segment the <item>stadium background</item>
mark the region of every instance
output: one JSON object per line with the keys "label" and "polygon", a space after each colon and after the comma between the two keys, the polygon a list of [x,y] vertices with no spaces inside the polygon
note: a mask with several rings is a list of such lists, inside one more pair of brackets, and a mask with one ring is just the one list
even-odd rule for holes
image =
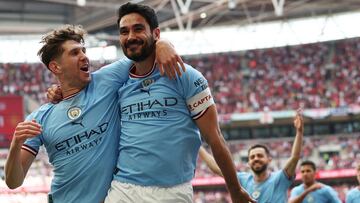
{"label": "stadium background", "polygon": [[[246,164],[248,146],[254,143],[265,143],[270,147],[273,158],[271,168],[276,170],[282,167],[290,154],[294,131],[291,118],[295,115],[294,109],[300,107],[304,108],[305,124],[305,135],[303,151],[303,159],[310,159],[316,162],[319,168],[317,176],[319,180],[334,187],[338,192],[342,200],[349,189],[357,184],[355,176],[355,164],[360,161],[360,40],[360,26],[355,24],[360,17],[360,1],[356,0],[217,0],[136,0],[156,9],[162,31],[162,37],[170,40],[186,62],[199,69],[208,80],[217,103],[222,131],[227,141],[238,170],[250,170]],[[56,81],[39,61],[36,55],[41,35],[53,28],[66,23],[82,25],[90,33],[86,39],[93,70],[124,56],[118,44],[118,32],[116,26],[116,8],[127,1],[115,0],[0,0],[0,178],[0,202],[46,202],[46,194],[49,190],[52,173],[45,150],[40,153],[32,166],[22,187],[15,190],[9,190],[3,181],[5,160],[14,127],[28,114],[46,101],[44,94],[47,87]],[[212,174],[203,162],[199,160],[193,184],[195,192],[194,203],[230,202],[222,179]],[[295,184],[299,184],[299,175]]]}

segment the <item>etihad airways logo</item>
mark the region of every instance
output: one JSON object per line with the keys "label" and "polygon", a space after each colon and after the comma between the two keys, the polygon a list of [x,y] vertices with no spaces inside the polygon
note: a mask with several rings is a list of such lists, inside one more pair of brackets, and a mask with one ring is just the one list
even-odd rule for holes
{"label": "etihad airways logo", "polygon": [[177,98],[173,97],[166,97],[159,99],[155,99],[143,101],[135,103],[130,104],[122,107],[121,109],[121,113],[124,114],[129,114],[137,112],[140,112],[145,110],[149,110],[149,109],[166,107],[175,106],[178,102]]}
{"label": "etihad airways logo", "polygon": [[[74,152],[72,151],[68,151],[69,150],[75,146],[79,148],[80,149],[86,149],[86,148],[98,145],[101,141],[102,137],[101,139],[102,134],[106,132],[109,124],[110,123],[106,122],[102,124],[93,129],[86,131],[82,132],[78,134],[68,138],[57,143],[55,145],[56,150],[59,151],[67,150],[67,153],[67,154],[72,153]],[[90,142],[86,142],[92,139],[93,138],[95,138]]]}

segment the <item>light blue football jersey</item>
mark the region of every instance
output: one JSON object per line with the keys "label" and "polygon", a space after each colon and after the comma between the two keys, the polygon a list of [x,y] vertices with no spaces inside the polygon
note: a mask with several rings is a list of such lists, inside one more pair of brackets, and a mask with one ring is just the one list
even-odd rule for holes
{"label": "light blue football jersey", "polygon": [[113,178],[121,182],[145,186],[158,186],[163,187],[172,186],[190,181],[193,177],[199,148],[201,144],[200,133],[198,128],[193,120],[200,117],[206,110],[210,106],[214,104],[207,82],[201,73],[190,66],[186,64],[186,72],[175,80],[171,80],[166,77],[161,77],[158,69],[153,68],[148,74],[141,76],[135,75],[130,72],[129,79],[126,83],[119,91],[119,96],[121,115],[121,133],[119,149],[120,152],[117,166],[119,171]]}
{"label": "light blue football jersey", "polygon": [[360,203],[360,188],[358,187],[356,187],[352,189],[347,193],[346,198],[346,203]]}
{"label": "light blue football jersey", "polygon": [[269,177],[265,181],[261,183],[256,183],[254,180],[254,176],[252,173],[242,172],[238,172],[237,175],[239,181],[243,188],[245,188],[248,193],[255,199],[256,199],[258,203],[287,203],[287,192],[289,188],[292,183],[294,178],[290,178],[286,175],[284,170],[279,170],[279,171],[271,173]]}
{"label": "light blue football jersey", "polygon": [[[302,202],[303,203],[341,203],[341,201],[338,196],[336,191],[334,189],[327,185],[324,185],[323,187],[308,194]],[[290,199],[293,198],[294,198],[300,195],[304,192],[304,184],[301,184],[301,185],[294,187],[291,192],[291,196]]]}
{"label": "light blue football jersey", "polygon": [[54,202],[81,203],[99,202],[104,200],[110,186],[118,154],[118,144],[120,129],[120,122],[117,91],[128,78],[128,71],[131,64],[127,59],[126,61],[117,61],[91,74],[91,82],[81,91],[73,97],[62,101],[58,104],[45,104],[39,109],[28,116],[27,120],[35,119],[38,123],[42,125],[43,133],[34,138],[26,140],[22,148],[35,155],[36,155],[41,145],[44,145],[49,156],[49,162],[53,165],[54,171],[54,177],[51,184],[51,194]]}

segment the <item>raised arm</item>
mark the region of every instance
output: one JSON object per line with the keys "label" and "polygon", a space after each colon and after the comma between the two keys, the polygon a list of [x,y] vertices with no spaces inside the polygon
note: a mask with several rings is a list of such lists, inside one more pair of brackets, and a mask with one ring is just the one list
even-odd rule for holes
{"label": "raised arm", "polygon": [[8,156],[6,161],[5,168],[5,181],[7,185],[10,189],[14,189],[22,185],[28,170],[34,160],[35,156],[29,152],[21,149],[22,146],[26,139],[36,136],[41,133],[41,126],[34,121],[26,121],[18,124],[15,130],[13,138],[10,147]]}
{"label": "raised arm", "polygon": [[213,173],[214,173],[220,176],[223,176],[221,170],[214,159],[214,157],[210,154],[207,152],[205,148],[201,146],[199,150],[199,155],[202,160],[203,160]]}
{"label": "raised arm", "polygon": [[203,137],[210,146],[214,157],[217,163],[220,168],[225,180],[232,199],[234,203],[242,203],[255,202],[244,189],[240,187],[240,184],[237,178],[235,167],[229,151],[225,144],[225,141],[220,131],[217,118],[217,113],[215,105],[211,105],[206,111],[200,118],[196,120],[196,123],[199,128],[201,133]]}
{"label": "raised arm", "polygon": [[303,139],[303,128],[304,130],[303,118],[301,114],[301,109],[298,110],[294,120],[294,125],[296,130],[296,134],[292,149],[291,156],[288,160],[284,168],[284,170],[289,177],[293,177],[295,175],[295,171],[296,167],[301,155]]}

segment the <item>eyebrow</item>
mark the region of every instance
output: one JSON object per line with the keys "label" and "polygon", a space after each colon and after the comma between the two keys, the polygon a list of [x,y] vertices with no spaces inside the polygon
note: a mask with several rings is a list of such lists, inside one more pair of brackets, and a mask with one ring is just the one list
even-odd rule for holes
{"label": "eyebrow", "polygon": [[[138,24],[131,25],[131,27],[145,27],[145,25],[141,23],[136,23]],[[123,29],[125,29],[130,26],[122,26],[121,25],[120,30]]]}
{"label": "eyebrow", "polygon": [[81,47],[76,47],[70,50],[69,49],[69,53],[70,53],[80,50],[87,49],[83,46],[79,46]]}

